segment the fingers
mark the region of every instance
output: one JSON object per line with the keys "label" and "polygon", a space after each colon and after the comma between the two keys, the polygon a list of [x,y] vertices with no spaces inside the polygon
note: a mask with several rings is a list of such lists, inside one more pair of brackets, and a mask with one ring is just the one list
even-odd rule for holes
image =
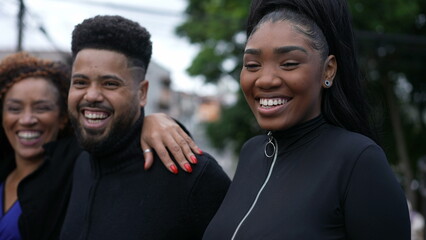
{"label": "fingers", "polygon": [[[145,117],[141,138],[141,145],[144,149],[153,148],[163,163],[171,172],[176,174],[178,170],[175,163],[171,158],[172,157],[185,172],[192,172],[192,168],[191,164],[196,164],[198,161],[194,153],[202,154],[201,150],[183,129],[171,118],[164,114],[152,114]],[[146,159],[145,164],[146,169],[150,168],[154,160],[152,153],[144,154]]]}
{"label": "fingers", "polygon": [[187,139],[181,136],[178,131],[171,133],[171,136],[168,136],[165,142],[167,147],[169,151],[173,156],[176,161],[182,169],[183,169],[187,172],[192,172],[192,168],[190,163],[194,164],[198,163],[198,161],[196,157],[191,150],[190,146],[188,144]]}
{"label": "fingers", "polygon": [[152,166],[154,158],[153,157],[153,152],[151,151],[146,151],[151,149],[142,139],[141,141],[141,145],[144,152],[144,157],[145,161],[144,165],[144,169],[147,170]]}
{"label": "fingers", "polygon": [[[183,170],[187,172],[192,172],[192,168],[190,163],[196,164],[197,161],[194,155],[191,151],[189,147],[184,141],[185,141],[180,135],[175,132],[169,132],[162,136],[162,142],[167,148],[163,148],[161,153],[157,153],[163,163],[169,159],[170,159],[170,153],[174,158],[174,159]],[[188,161],[185,154],[185,153],[188,154]],[[183,148],[180,146],[183,145]]]}
{"label": "fingers", "polygon": [[193,155],[193,151],[194,152],[201,155],[203,154],[202,150],[198,147],[191,137],[181,128],[180,127],[177,129],[177,133],[183,140],[184,141],[179,144],[180,145],[188,159],[190,159],[190,156]]}
{"label": "fingers", "polygon": [[153,144],[153,147],[155,151],[164,165],[168,170],[174,174],[176,174],[178,173],[178,169],[176,165],[172,159],[170,157],[169,153],[165,147],[162,142],[158,142],[157,144]]}
{"label": "fingers", "polygon": [[146,139],[150,139],[150,145],[146,143],[144,139],[141,139],[141,146],[143,150],[144,154],[145,161],[144,165],[144,169],[147,170],[152,166],[154,159],[153,151],[146,151],[149,149],[154,149],[154,150],[160,158],[160,159],[166,168],[171,172],[175,174],[179,173],[178,172],[178,169],[172,159],[171,159],[167,150],[161,141],[161,139],[158,135],[154,134],[152,138],[148,138]]}

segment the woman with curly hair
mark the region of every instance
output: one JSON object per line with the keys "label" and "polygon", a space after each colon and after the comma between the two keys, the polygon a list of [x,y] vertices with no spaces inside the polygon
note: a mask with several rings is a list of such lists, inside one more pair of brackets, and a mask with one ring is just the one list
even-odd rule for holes
{"label": "woman with curly hair", "polygon": [[1,149],[0,170],[0,203],[2,211],[0,211],[0,239],[55,239],[58,235],[63,220],[71,186],[71,170],[75,160],[81,150],[74,138],[68,121],[66,100],[68,95],[69,71],[67,66],[59,62],[49,61],[36,58],[23,51],[6,57],[0,64],[0,99],[1,113],[0,117],[2,121],[0,132]]}

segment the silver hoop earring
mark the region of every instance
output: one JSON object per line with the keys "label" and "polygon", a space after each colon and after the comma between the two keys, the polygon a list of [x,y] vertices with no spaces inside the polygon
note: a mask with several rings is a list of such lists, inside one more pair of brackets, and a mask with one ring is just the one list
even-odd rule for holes
{"label": "silver hoop earring", "polygon": [[329,80],[325,80],[324,85],[325,83],[326,88],[332,87],[331,86],[331,82]]}

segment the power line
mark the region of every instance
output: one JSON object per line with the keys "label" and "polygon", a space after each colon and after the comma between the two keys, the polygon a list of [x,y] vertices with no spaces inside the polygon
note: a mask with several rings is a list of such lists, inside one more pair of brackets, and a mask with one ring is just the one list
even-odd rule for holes
{"label": "power line", "polygon": [[135,12],[148,14],[155,15],[159,16],[157,15],[168,17],[181,17],[183,13],[179,12],[171,11],[156,9],[137,6],[120,4],[108,2],[98,2],[79,0],[67,0],[63,2],[78,3],[89,5],[100,6],[109,8],[122,10]]}

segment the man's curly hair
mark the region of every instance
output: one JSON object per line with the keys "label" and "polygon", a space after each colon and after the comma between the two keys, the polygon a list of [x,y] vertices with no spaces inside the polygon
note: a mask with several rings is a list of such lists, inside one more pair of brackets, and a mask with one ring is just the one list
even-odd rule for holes
{"label": "man's curly hair", "polygon": [[130,64],[141,67],[146,71],[150,62],[152,51],[152,43],[150,39],[150,33],[138,23],[122,17],[120,16],[110,16],[106,15],[102,16],[99,15],[85,20],[80,24],[76,25],[73,31],[71,47],[73,58],[74,60],[78,52],[86,48],[102,49],[114,51],[124,54],[127,57]]}
{"label": "man's curly hair", "polygon": [[[67,118],[67,101],[69,85],[70,71],[68,66],[60,62],[41,59],[33,56],[25,52],[20,52],[6,56],[0,63],[0,105],[1,109],[0,114],[0,121],[4,117],[2,116],[4,99],[5,95],[14,84],[22,80],[30,77],[41,78],[45,79],[52,83],[54,87],[58,90],[59,94],[58,104],[60,108],[60,115]],[[1,151],[10,151],[11,148],[7,139],[6,138],[3,127],[0,124],[0,137]],[[73,132],[69,123],[60,133],[59,137],[68,136]]]}

